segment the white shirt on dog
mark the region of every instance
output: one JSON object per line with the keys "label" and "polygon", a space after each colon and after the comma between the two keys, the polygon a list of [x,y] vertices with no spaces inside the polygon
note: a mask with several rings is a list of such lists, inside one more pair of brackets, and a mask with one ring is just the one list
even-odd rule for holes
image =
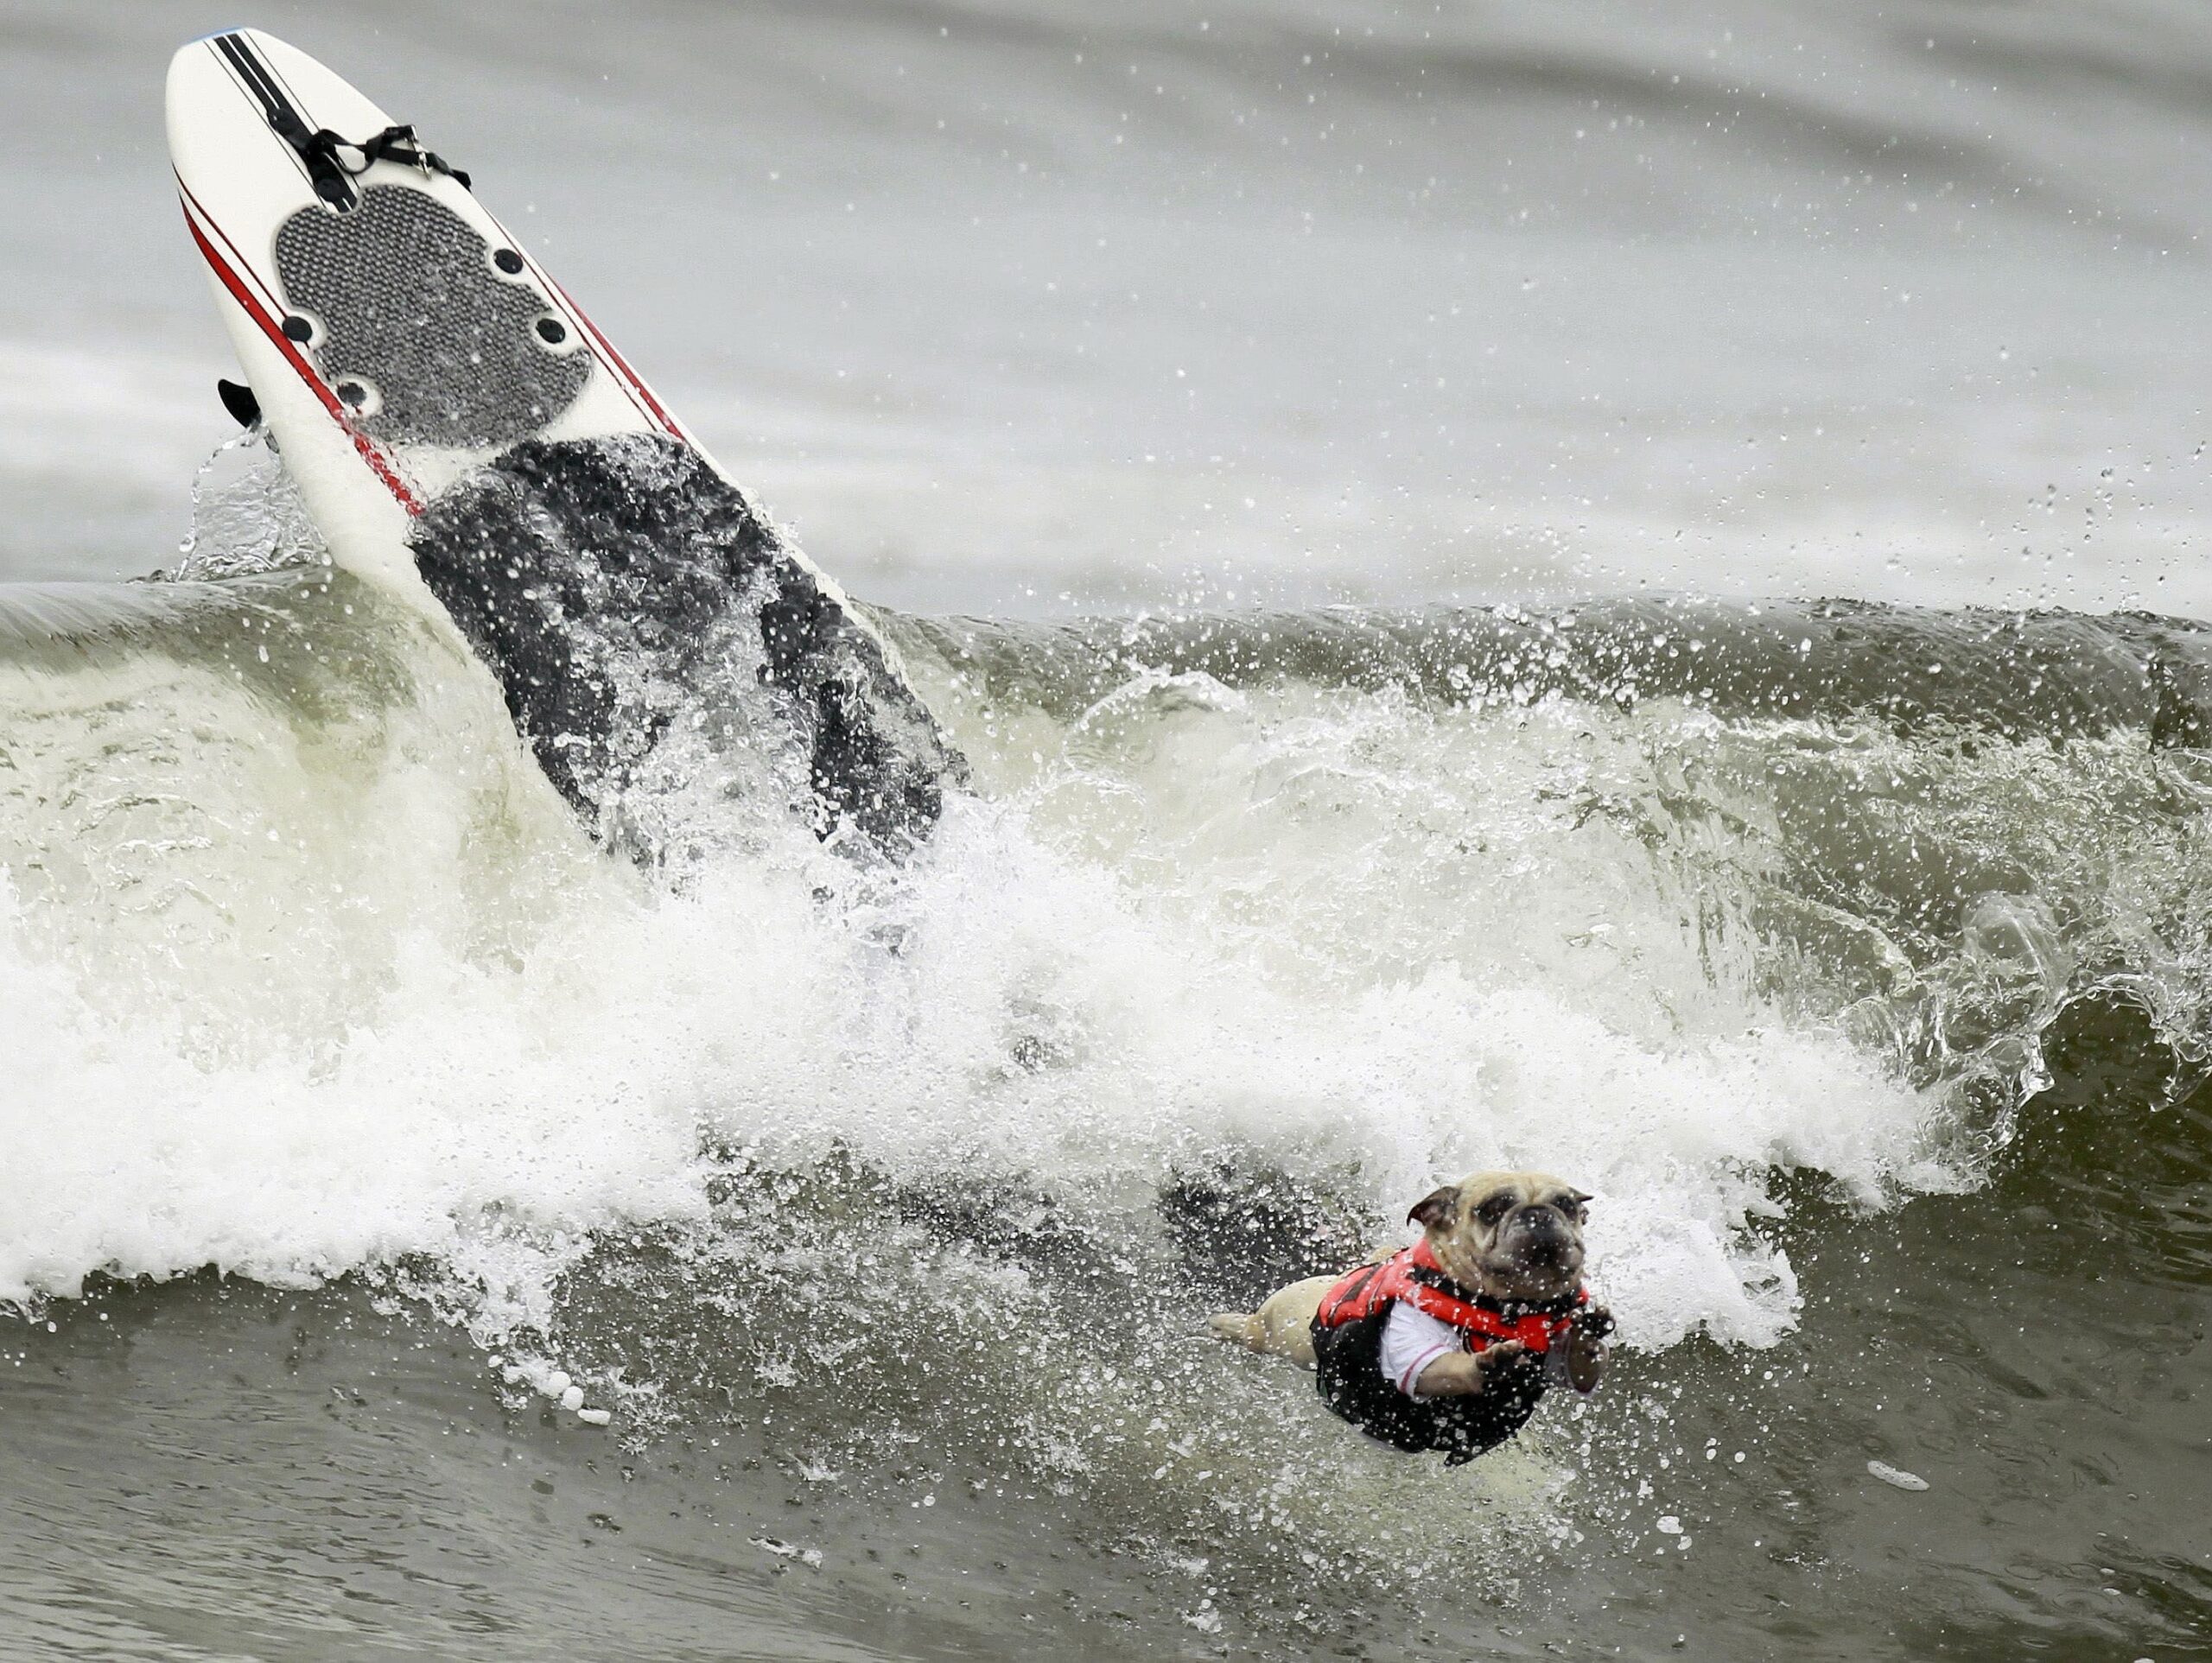
{"label": "white shirt on dog", "polygon": [[1402,1301],[1395,1301],[1387,1316],[1379,1351],[1380,1372],[1401,1391],[1413,1396],[1421,1372],[1439,1356],[1465,1349],[1463,1332]]}

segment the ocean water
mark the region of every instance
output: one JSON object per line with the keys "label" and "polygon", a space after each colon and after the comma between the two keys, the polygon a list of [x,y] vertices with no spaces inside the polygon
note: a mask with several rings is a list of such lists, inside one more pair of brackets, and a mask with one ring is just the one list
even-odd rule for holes
{"label": "ocean water", "polygon": [[[650,811],[670,858],[650,875],[597,851],[525,757],[489,677],[403,607],[329,566],[268,454],[230,441],[208,382],[230,366],[168,196],[158,86],[175,43],[235,17],[190,4],[16,4],[0,10],[10,124],[0,269],[0,1656],[167,1659],[1517,1656],[2169,1659],[2212,1653],[2207,1323],[2212,1313],[2212,819],[2202,305],[2210,25],[2185,8],[851,5],[276,5],[256,19],[357,78],[463,166],[720,455],[876,613],[974,770],[929,847],[896,867],[824,849],[782,809],[783,760],[661,755]],[[1441,1177],[1496,1163],[1549,1167],[1592,1191],[1592,1279],[1623,1324],[1605,1386],[1460,1471],[1369,1446],[1326,1414],[1304,1376],[1211,1341],[1204,1314],[1356,1257]]]}

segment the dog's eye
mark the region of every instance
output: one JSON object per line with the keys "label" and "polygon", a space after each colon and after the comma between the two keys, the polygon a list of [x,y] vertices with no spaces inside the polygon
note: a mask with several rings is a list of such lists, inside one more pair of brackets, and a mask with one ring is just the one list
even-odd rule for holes
{"label": "dog's eye", "polygon": [[1495,1225],[1513,1208],[1514,1201],[1510,1196],[1494,1196],[1483,1203],[1478,1209],[1477,1216],[1485,1224]]}

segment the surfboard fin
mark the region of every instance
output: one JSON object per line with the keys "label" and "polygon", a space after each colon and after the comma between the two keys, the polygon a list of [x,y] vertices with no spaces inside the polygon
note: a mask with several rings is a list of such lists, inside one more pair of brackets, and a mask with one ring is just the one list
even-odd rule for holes
{"label": "surfboard fin", "polygon": [[261,421],[261,412],[257,396],[250,386],[219,378],[216,384],[219,397],[225,409],[244,428],[251,429]]}

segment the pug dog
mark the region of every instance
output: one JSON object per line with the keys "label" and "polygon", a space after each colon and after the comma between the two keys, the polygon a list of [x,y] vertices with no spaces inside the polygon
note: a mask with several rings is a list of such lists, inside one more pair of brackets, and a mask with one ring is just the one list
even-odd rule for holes
{"label": "pug dog", "polygon": [[[1402,1448],[1487,1448],[1519,1428],[1551,1377],[1587,1393],[1601,1379],[1612,1319],[1604,1307],[1587,1303],[1582,1283],[1586,1194],[1546,1172],[1486,1171],[1440,1188],[1413,1206],[1408,1219],[1422,1226],[1422,1241],[1412,1248],[1382,1251],[1353,1273],[1309,1279],[1279,1290],[1252,1313],[1217,1313],[1209,1324],[1218,1336],[1321,1372],[1323,1394],[1339,1414]],[[1491,1425],[1448,1445],[1429,1414],[1403,1401],[1478,1397],[1488,1389],[1501,1399]]]}

